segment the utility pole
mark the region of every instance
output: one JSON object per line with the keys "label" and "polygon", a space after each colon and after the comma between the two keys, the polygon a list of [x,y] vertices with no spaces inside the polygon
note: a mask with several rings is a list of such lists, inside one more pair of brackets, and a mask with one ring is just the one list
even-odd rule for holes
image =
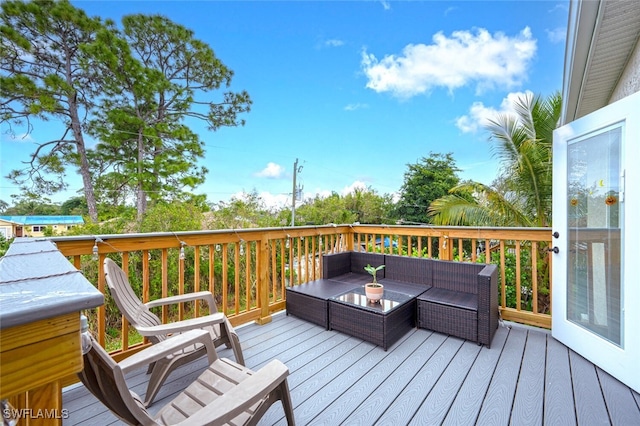
{"label": "utility pole", "polygon": [[301,172],[302,166],[298,167],[298,159],[296,158],[293,168],[293,179],[292,202],[292,210],[291,227],[295,226],[295,209],[296,199],[297,193],[301,191],[301,188],[297,188],[297,173]]}

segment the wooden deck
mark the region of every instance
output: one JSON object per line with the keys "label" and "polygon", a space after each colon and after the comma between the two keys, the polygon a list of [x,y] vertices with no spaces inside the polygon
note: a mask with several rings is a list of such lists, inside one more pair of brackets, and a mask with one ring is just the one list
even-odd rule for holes
{"label": "wooden deck", "polygon": [[[290,369],[289,383],[297,424],[354,425],[456,424],[519,425],[640,425],[640,395],[552,338],[549,333],[522,326],[500,327],[490,349],[463,340],[424,330],[414,329],[386,352],[372,344],[278,313],[270,324],[260,326],[252,324],[238,329],[247,365],[256,369],[275,357],[284,362]],[[63,425],[97,425],[118,424],[117,420],[80,384],[64,389],[63,406],[70,413]],[[149,411],[157,410],[195,378],[205,366],[205,359],[185,366],[171,375]],[[260,424],[285,424],[281,405],[277,403],[266,413]],[[141,370],[128,378],[136,393],[143,394],[148,376]],[[229,349],[218,352],[223,356],[233,358]]]}

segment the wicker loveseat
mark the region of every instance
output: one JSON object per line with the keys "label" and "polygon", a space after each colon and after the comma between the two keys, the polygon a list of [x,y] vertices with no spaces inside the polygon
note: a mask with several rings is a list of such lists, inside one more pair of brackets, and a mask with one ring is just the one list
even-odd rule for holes
{"label": "wicker loveseat", "polygon": [[389,290],[416,297],[417,309],[412,320],[420,327],[460,337],[489,346],[498,324],[497,267],[492,265],[452,262],[421,258],[360,252],[343,252],[323,255],[323,278],[286,289],[286,303],[287,315],[293,315],[329,329],[329,298],[362,286],[371,280],[371,276],[363,269],[367,264],[376,266],[384,264],[385,268],[378,272],[378,281]]}

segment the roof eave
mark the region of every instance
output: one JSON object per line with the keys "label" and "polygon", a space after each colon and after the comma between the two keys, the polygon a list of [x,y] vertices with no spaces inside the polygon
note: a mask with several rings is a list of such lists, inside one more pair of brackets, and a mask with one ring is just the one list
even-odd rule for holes
{"label": "roof eave", "polygon": [[600,15],[601,0],[596,1],[571,1],[570,5],[565,56],[565,64],[563,80],[562,107],[561,124],[563,125],[576,119],[587,71],[590,52],[595,32]]}

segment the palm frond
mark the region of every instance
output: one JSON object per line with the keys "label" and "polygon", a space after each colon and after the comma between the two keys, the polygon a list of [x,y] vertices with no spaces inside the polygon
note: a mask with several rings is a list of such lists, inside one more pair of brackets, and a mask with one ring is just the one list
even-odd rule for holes
{"label": "palm frond", "polygon": [[[428,210],[433,222],[441,225],[506,226],[549,226],[551,222],[552,180],[552,139],[553,131],[558,125],[561,107],[561,98],[558,92],[545,99],[528,92],[514,101],[514,113],[499,113],[488,121],[487,128],[491,134],[491,149],[501,166],[496,187],[491,187],[475,182],[466,182],[452,189],[448,195],[433,202]],[[474,194],[471,200],[467,194]]]}
{"label": "palm frond", "polygon": [[[523,214],[516,198],[512,200],[493,188],[477,182],[467,182],[452,189],[451,194],[434,201],[428,209],[428,213],[432,218],[434,224],[460,226],[533,226],[527,216]],[[473,199],[469,200],[461,194],[473,193]]]}

